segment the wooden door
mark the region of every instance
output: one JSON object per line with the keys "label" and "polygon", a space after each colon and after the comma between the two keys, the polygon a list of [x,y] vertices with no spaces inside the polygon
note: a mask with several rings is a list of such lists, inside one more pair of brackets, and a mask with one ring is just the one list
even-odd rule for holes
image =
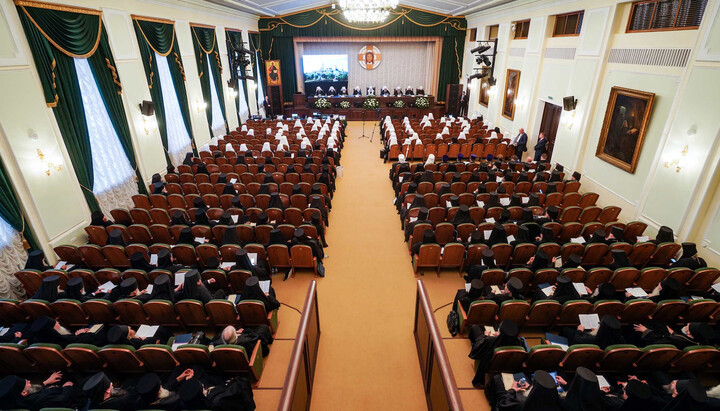
{"label": "wooden door", "polygon": [[563,107],[546,102],[544,108],[540,131],[544,133],[548,140],[546,152],[548,157],[548,161],[551,160],[557,132]]}

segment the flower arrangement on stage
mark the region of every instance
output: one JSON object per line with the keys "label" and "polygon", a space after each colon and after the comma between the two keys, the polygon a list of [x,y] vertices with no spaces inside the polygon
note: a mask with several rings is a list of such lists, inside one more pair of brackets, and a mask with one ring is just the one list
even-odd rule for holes
{"label": "flower arrangement on stage", "polygon": [[397,100],[393,102],[393,107],[398,108],[404,108],[405,106],[405,102],[402,100]]}
{"label": "flower arrangement on stage", "polygon": [[375,109],[379,108],[379,102],[377,98],[373,97],[368,97],[364,100],[363,104],[363,108],[366,109]]}
{"label": "flower arrangement on stage", "polygon": [[429,102],[427,98],[425,97],[416,97],[414,105],[418,108],[428,108],[429,106]]}
{"label": "flower arrangement on stage", "polygon": [[349,101],[341,101],[339,104],[340,108],[346,109],[350,108],[351,104]]}
{"label": "flower arrangement on stage", "polygon": [[314,103],[314,108],[319,109],[330,109],[332,106],[331,102],[328,99],[324,98],[318,98]]}

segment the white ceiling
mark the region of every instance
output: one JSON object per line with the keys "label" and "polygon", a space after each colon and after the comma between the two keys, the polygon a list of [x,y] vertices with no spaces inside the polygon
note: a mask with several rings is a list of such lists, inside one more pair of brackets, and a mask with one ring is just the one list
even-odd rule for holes
{"label": "white ceiling", "polygon": [[[204,1],[232,9],[256,15],[273,16],[286,14],[298,11],[330,5],[333,2],[329,0],[320,1],[314,0],[204,0]],[[452,15],[465,15],[488,9],[496,6],[512,2],[516,0],[402,0],[400,4],[440,13]]]}

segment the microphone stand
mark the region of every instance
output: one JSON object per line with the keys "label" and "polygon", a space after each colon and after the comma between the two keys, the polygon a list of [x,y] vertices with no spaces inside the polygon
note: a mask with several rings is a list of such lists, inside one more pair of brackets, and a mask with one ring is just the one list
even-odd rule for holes
{"label": "microphone stand", "polygon": [[370,138],[370,136],[365,135],[365,123],[366,111],[364,108],[362,112],[363,125],[363,129],[362,134],[359,138]]}

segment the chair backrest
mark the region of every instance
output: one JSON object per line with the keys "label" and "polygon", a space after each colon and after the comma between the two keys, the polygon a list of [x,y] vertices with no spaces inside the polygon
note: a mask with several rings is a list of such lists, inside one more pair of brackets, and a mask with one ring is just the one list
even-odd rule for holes
{"label": "chair backrest", "polygon": [[172,302],[165,300],[150,300],[143,305],[143,308],[148,315],[150,324],[171,327],[176,327],[181,324],[179,317],[176,313]]}
{"label": "chair backrest", "polygon": [[685,287],[686,291],[691,292],[706,292],[710,287],[720,276],[720,271],[715,268],[700,268],[696,270],[694,275],[688,281]]}
{"label": "chair backrest", "polygon": [[120,321],[125,324],[131,326],[139,326],[148,322],[149,318],[143,307],[142,303],[140,301],[133,299],[123,299],[113,303],[113,307],[118,314]]}
{"label": "chair backrest", "polygon": [[668,266],[671,262],[670,260],[680,251],[682,245],[675,243],[669,242],[659,244],[650,257],[647,261],[647,266],[664,267]]}
{"label": "chair backrest", "polygon": [[230,325],[235,326],[239,326],[240,324],[239,316],[235,308],[235,304],[225,299],[222,300],[216,299],[205,304],[205,308],[213,323],[218,327],[224,327]]}
{"label": "chair backrest", "polygon": [[663,300],[658,303],[655,311],[652,315],[653,320],[654,320],[666,323],[671,323],[676,322],[678,318],[687,310],[688,304],[681,300]]}
{"label": "chair backrest", "polygon": [[543,370],[554,369],[561,360],[565,357],[566,353],[560,346],[554,345],[541,344],[531,347],[529,352],[525,361],[525,369],[530,370]]}
{"label": "chair backrest", "polygon": [[504,320],[511,320],[520,326],[525,322],[525,318],[530,309],[530,305],[527,301],[521,300],[508,300],[501,304],[497,317],[498,317],[497,321],[501,322]]}
{"label": "chair backrest", "polygon": [[60,320],[60,322],[69,327],[77,327],[84,326],[89,324],[89,317],[82,307],[79,301],[68,299],[60,299],[50,304],[50,308],[53,310],[54,316]]}
{"label": "chair backrest", "polygon": [[144,364],[135,354],[135,351],[133,347],[128,345],[108,345],[100,349],[98,355],[106,362],[109,369],[115,372],[124,373],[139,373],[145,371]]}
{"label": "chair backrest", "polygon": [[673,359],[677,358],[682,352],[674,346],[670,345],[660,345],[650,345],[643,348],[643,353],[635,363],[635,368],[642,371],[654,371],[667,368]]}
{"label": "chair backrest", "polygon": [[307,268],[314,268],[316,263],[312,252],[312,248],[307,245],[298,244],[291,247],[290,253],[291,255],[292,264],[294,267]]}
{"label": "chair backrest", "polygon": [[538,300],[532,304],[527,320],[525,324],[527,326],[547,327],[553,324],[562,311],[563,307],[559,302],[552,300]]}
{"label": "chair backrest", "polygon": [[98,354],[99,349],[95,345],[74,343],[69,345],[62,350],[63,354],[71,361],[73,370],[81,372],[90,372],[102,370],[105,366],[105,362]]}
{"label": "chair backrest", "polygon": [[157,372],[170,372],[176,368],[179,364],[179,363],[168,346],[157,344],[145,344],[134,353],[145,365],[148,371]]}
{"label": "chair backrest", "polygon": [[34,344],[26,348],[22,351],[26,356],[35,362],[35,366],[45,371],[52,371],[63,370],[71,366],[71,362],[61,351],[62,348],[58,345],[54,344]]}
{"label": "chair backrest", "polygon": [[604,354],[604,351],[596,345],[590,344],[576,344],[569,347],[565,356],[559,365],[565,370],[572,371],[580,366],[587,367],[593,367],[601,359]]}
{"label": "chair backrest", "polygon": [[197,300],[183,300],[177,302],[174,307],[184,325],[191,327],[206,327],[211,324],[210,318],[205,310],[202,302]]}
{"label": "chair backrest", "polygon": [[465,253],[465,245],[458,243],[449,243],[443,248],[440,263],[440,267],[462,267]]}
{"label": "chair backrest", "polygon": [[246,326],[269,325],[268,313],[266,312],[264,304],[260,301],[254,300],[245,300],[237,304],[237,310],[242,324]]}
{"label": "chair backrest", "polygon": [[598,369],[607,372],[621,372],[628,369],[631,369],[634,363],[642,356],[643,352],[634,345],[626,344],[610,345],[606,348],[603,356],[598,363]]}
{"label": "chair backrest", "polygon": [[92,299],[82,303],[82,309],[88,314],[91,323],[115,323],[117,315],[114,310],[111,302],[103,299]]}

